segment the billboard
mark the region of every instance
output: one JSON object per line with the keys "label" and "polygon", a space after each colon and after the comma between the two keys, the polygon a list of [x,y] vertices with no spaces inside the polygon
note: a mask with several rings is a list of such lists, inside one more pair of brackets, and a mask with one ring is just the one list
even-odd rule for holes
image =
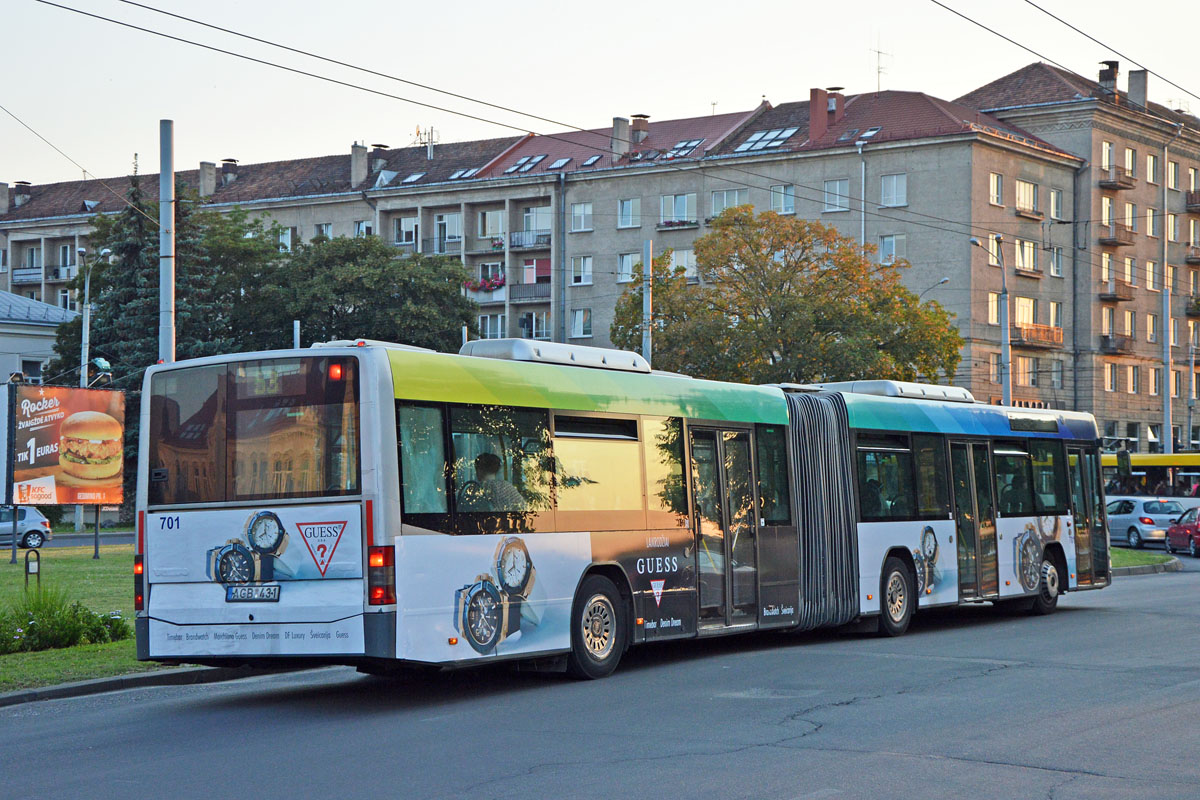
{"label": "billboard", "polygon": [[9,384],[7,388],[11,398],[12,419],[6,428],[14,435],[9,447],[12,459],[8,466],[12,471],[12,500],[18,504],[41,505],[66,504],[121,504],[123,499],[123,468],[125,396],[118,391],[26,384]]}

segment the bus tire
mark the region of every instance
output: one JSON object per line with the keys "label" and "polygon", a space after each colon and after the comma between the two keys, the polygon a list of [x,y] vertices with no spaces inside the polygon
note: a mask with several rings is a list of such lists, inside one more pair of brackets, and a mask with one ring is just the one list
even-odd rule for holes
{"label": "bus tire", "polygon": [[1033,599],[1030,610],[1033,615],[1045,615],[1055,612],[1060,592],[1060,577],[1057,568],[1051,558],[1047,557],[1042,561],[1041,576],[1037,592]]}
{"label": "bus tire", "polygon": [[571,649],[568,659],[568,673],[576,679],[597,679],[605,677],[615,670],[626,648],[628,625],[625,605],[617,588],[612,581],[601,575],[589,575],[582,583],[576,595],[571,615]]}
{"label": "bus tire", "polygon": [[881,604],[878,628],[880,635],[892,637],[903,635],[910,624],[916,599],[913,587],[913,577],[907,565],[901,560],[893,556],[885,560],[880,583],[880,600]]}

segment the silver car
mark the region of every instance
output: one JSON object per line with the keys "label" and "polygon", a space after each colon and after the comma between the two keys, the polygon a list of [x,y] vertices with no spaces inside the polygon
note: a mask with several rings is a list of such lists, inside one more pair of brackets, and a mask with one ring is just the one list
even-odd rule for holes
{"label": "silver car", "polygon": [[[22,506],[18,508],[17,529],[19,546],[32,549],[40,548],[44,543],[52,538],[51,524],[48,520],[37,508]],[[12,506],[0,506],[0,546],[7,545],[11,547],[13,526]]]}
{"label": "silver car", "polygon": [[1165,542],[1166,529],[1178,519],[1187,509],[1175,498],[1132,496],[1110,498],[1107,507],[1110,541],[1124,538],[1130,548],[1140,548],[1147,542]]}

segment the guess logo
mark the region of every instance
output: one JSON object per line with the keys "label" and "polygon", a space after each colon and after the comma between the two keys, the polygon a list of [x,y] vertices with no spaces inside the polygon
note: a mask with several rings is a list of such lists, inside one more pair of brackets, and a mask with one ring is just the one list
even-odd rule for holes
{"label": "guess logo", "polygon": [[346,521],[330,522],[295,523],[297,528],[320,573],[324,576],[346,526]]}

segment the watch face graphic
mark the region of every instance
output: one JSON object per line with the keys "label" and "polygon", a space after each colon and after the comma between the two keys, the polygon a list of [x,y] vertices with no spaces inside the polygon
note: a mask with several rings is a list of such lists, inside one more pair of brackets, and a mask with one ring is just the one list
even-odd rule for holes
{"label": "watch face graphic", "polygon": [[481,654],[488,654],[498,645],[506,631],[505,608],[507,604],[489,575],[480,575],[476,583],[464,587],[456,592],[456,626],[467,639],[472,648]]}
{"label": "watch face graphic", "polygon": [[286,544],[286,535],[284,527],[278,516],[271,511],[259,511],[250,518],[246,525],[246,538],[250,546],[258,553],[280,555]]}
{"label": "watch face graphic", "polygon": [[222,548],[217,557],[217,576],[221,583],[247,583],[254,579],[254,558],[247,548],[240,544],[233,543]]}
{"label": "watch face graphic", "polygon": [[938,544],[935,532],[931,526],[926,526],[922,534],[921,543],[922,553],[929,564],[936,563],[938,552]]}
{"label": "watch face graphic", "polygon": [[532,580],[532,565],[528,550],[524,542],[519,537],[507,537],[498,545],[495,568],[500,587],[510,594],[527,596]]}
{"label": "watch face graphic", "polygon": [[1040,580],[1040,572],[1042,556],[1040,543],[1034,531],[1029,527],[1018,538],[1015,544],[1016,552],[1016,572],[1021,585],[1025,591],[1034,591],[1038,587]]}
{"label": "watch face graphic", "polygon": [[917,584],[916,590],[918,598],[924,595],[926,587],[929,582],[929,565],[922,553],[914,550],[913,555]]}

